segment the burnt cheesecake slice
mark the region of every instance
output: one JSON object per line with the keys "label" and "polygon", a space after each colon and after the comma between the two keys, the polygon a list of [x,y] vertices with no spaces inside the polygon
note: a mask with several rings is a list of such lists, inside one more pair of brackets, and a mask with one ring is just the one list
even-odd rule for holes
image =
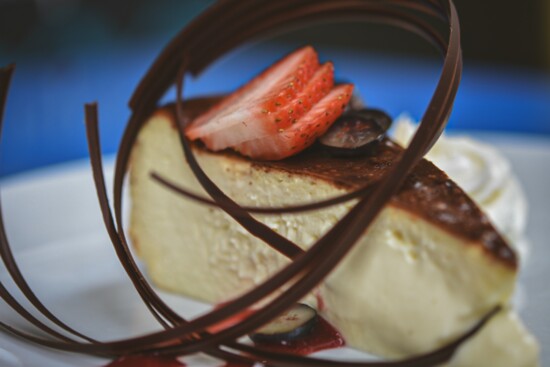
{"label": "burnt cheesecake slice", "polygon": [[[429,351],[457,337],[473,326],[484,315],[497,305],[504,307],[479,333],[465,344],[453,358],[450,366],[473,367],[497,366],[530,367],[538,365],[538,346],[509,306],[517,275],[517,260],[515,254],[472,200],[443,172],[426,160],[422,160],[408,177],[400,191],[390,201],[351,251],[337,267],[312,293],[310,303],[342,333],[348,345],[387,358],[403,357]],[[254,287],[287,263],[288,259],[251,235],[221,210],[185,198],[169,190],[151,178],[152,171],[197,193],[205,194],[183,158],[173,110],[167,106],[154,113],[142,128],[132,153],[130,169],[131,212],[130,233],[133,244],[154,283],[163,289],[214,304],[226,301]],[[257,161],[226,151],[215,153],[196,143],[193,149],[199,163],[212,180],[228,195],[243,206],[278,206],[311,202],[345,193],[379,179],[399,156],[403,149],[386,138],[371,154],[350,158],[333,158],[314,146],[295,156],[279,161]],[[350,209],[352,202],[314,211],[297,214],[255,215],[263,222],[304,249],[308,248]],[[211,99],[197,99],[184,103],[184,113],[193,118],[203,112],[211,103]]]}

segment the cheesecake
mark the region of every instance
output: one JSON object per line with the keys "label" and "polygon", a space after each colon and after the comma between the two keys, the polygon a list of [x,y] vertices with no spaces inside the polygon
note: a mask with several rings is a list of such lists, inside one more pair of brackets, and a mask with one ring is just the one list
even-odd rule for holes
{"label": "cheesecake", "polygon": [[[528,254],[529,244],[525,234],[528,214],[526,196],[518,178],[506,157],[494,146],[473,137],[460,134],[447,134],[443,133],[425,157],[441,169],[459,185],[482,209],[499,232],[514,249],[520,258],[520,263],[525,263]],[[402,146],[407,146],[418,126],[410,116],[403,114],[396,119],[391,137]]]}
{"label": "cheesecake", "polygon": [[[518,261],[515,253],[471,198],[442,171],[428,161],[422,160],[409,175],[401,189],[387,204],[346,257],[305,300],[339,330],[349,346],[389,359],[403,358],[432,350],[451,341],[466,332],[494,307],[499,305],[503,308],[483,329],[460,348],[448,365],[459,367],[497,366],[529,367],[538,366],[538,346],[510,306],[518,271]],[[186,198],[165,187],[151,177],[152,172],[197,194],[206,194],[183,158],[173,106],[156,110],[142,127],[132,152],[130,167],[130,237],[136,253],[143,262],[152,281],[162,289],[213,304],[223,303],[253,288],[287,264],[290,260],[250,234],[220,209]],[[334,157],[315,144],[297,155],[277,161],[255,160],[230,150],[212,151],[199,142],[192,144],[194,154],[207,175],[230,197],[241,205],[249,207],[262,206],[276,207],[312,202],[344,194],[380,179],[404,149],[386,137],[369,155],[348,158]],[[306,250],[354,206],[352,201],[310,212],[287,214],[254,215],[257,219]],[[204,98],[186,101],[183,106],[184,114],[190,121],[208,110],[215,99]]]}

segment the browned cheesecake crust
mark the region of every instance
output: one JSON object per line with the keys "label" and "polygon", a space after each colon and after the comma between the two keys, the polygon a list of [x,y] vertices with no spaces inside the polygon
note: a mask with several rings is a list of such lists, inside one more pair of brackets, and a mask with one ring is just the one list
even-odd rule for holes
{"label": "browned cheesecake crust", "polygon": [[[391,198],[390,203],[417,215],[464,239],[471,244],[481,244],[484,251],[494,259],[512,268],[517,268],[518,262],[516,254],[496,230],[487,217],[466,193],[443,172],[430,162],[424,159],[417,164],[396,195]],[[251,161],[254,167],[268,171],[273,170],[286,171],[290,175],[298,174],[310,176],[333,184],[338,187],[349,190],[353,190],[376,183],[382,179],[390,167],[398,161],[404,149],[389,139],[385,139],[369,154],[358,157],[337,158],[332,156],[319,146],[314,146],[297,155],[278,161],[267,161],[251,160],[228,150],[218,153]],[[218,101],[219,97],[195,98],[184,102],[184,115],[190,121]],[[162,108],[159,112],[167,115],[176,129],[174,104]],[[198,143],[194,145],[199,149],[205,149]]]}
{"label": "browned cheesecake crust", "polygon": [[[515,254],[490,222],[488,218],[456,183],[429,161],[423,159],[414,169],[396,195],[391,199],[390,203],[421,216],[446,230],[464,238],[470,243],[481,243],[485,251],[498,260],[512,267],[517,267],[517,259]],[[399,158],[403,150],[400,146],[387,139],[369,155],[361,157],[341,159],[332,157],[317,147],[309,150],[300,155],[282,161],[268,162],[255,161],[253,165],[268,169],[286,170],[291,174],[305,174],[328,181],[347,189],[357,189],[363,186],[372,184],[382,179],[386,172]]]}

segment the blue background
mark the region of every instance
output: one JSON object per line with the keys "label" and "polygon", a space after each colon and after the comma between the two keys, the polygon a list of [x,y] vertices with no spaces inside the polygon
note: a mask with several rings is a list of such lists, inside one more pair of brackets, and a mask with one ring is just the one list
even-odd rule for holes
{"label": "blue background", "polygon": [[[196,15],[206,5],[195,1],[180,14],[176,26],[166,27],[146,37],[118,39],[112,40],[107,28],[92,18],[79,24],[67,24],[50,38],[42,38],[40,34],[34,34],[31,40],[15,52],[0,47],[0,63],[17,62],[17,67],[8,99],[0,156],[0,175],[5,176],[30,169],[87,156],[83,114],[83,103],[95,101],[99,103],[102,144],[104,153],[115,152],[129,112],[127,102],[133,90],[158,53],[183,24]],[[472,61],[466,58],[463,79],[448,129],[493,131],[509,133],[550,136],[550,76],[544,72],[520,67],[500,66]],[[368,105],[379,107],[396,116],[402,112],[408,112],[415,118],[420,118],[436,84],[441,65],[440,61],[432,57],[406,56],[369,51],[364,49],[321,46],[319,50],[323,60],[333,60],[338,77],[353,82]],[[261,42],[247,45],[233,52],[217,62],[199,78],[188,82],[185,95],[189,97],[211,93],[230,91],[281,56],[297,47],[301,43]],[[166,23],[166,13],[149,14],[159,24]],[[52,37],[58,44],[54,49],[44,46]],[[467,26],[463,26],[463,32],[468,32]]]}

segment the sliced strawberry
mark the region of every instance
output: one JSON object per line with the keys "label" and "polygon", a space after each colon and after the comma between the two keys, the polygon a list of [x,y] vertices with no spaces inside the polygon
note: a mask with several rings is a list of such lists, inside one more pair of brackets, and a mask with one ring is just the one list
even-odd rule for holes
{"label": "sliced strawberry", "polygon": [[269,160],[277,160],[285,158],[295,154],[310,146],[318,137],[322,135],[343,112],[352,95],[353,85],[348,84],[335,87],[330,93],[323,98],[308,112],[294,124],[287,129],[283,129],[274,134],[243,142],[233,147],[242,154],[256,159]]}
{"label": "sliced strawberry", "polygon": [[334,82],[334,69],[332,63],[328,62],[321,66],[315,73],[302,90],[296,95],[294,99],[273,113],[267,114],[272,123],[268,126],[274,126],[276,131],[287,128],[292,124],[296,122],[320,100],[329,93],[333,86]]}
{"label": "sliced strawberry", "polygon": [[186,130],[187,137],[192,140],[201,139],[211,150],[219,150],[231,147],[244,141],[256,138],[270,133],[277,128],[268,124],[267,116],[278,111],[280,107],[289,104],[309,81],[319,67],[318,56],[312,47],[307,46],[298,50],[287,56],[272,66],[191,123]]}

